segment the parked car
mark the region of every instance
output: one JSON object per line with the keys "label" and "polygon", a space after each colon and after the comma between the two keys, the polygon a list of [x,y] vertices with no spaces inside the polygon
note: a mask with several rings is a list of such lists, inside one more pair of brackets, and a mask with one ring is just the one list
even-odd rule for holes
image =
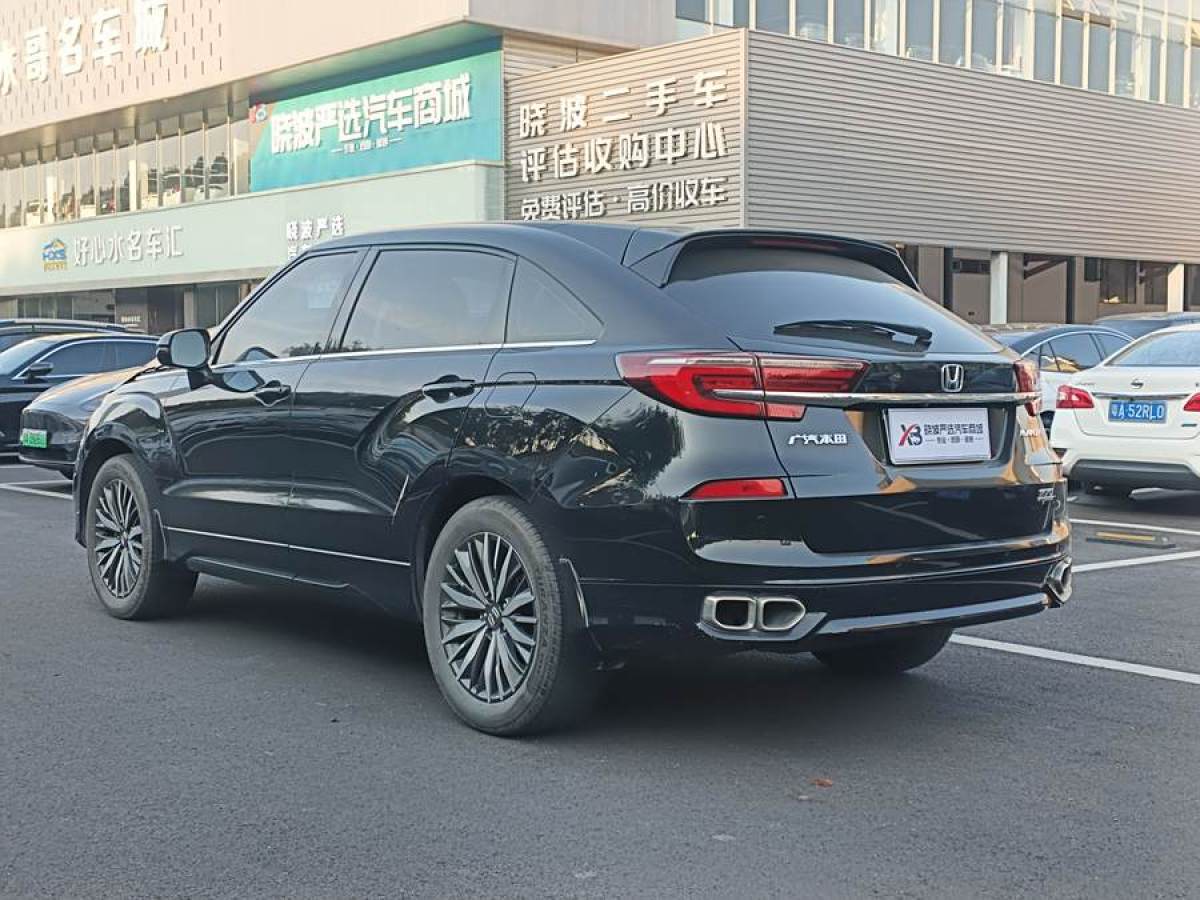
{"label": "parked car", "polygon": [[109,392],[141,371],[144,366],[79,377],[47,390],[36,397],[21,413],[20,432],[24,441],[18,452],[22,462],[58,472],[72,479],[80,440],[88,419]]}
{"label": "parked car", "polygon": [[1200,323],[1200,311],[1186,311],[1184,312],[1151,312],[1118,314],[1103,316],[1097,319],[1095,324],[1121,331],[1136,339],[1154,331],[1180,325]]}
{"label": "parked car", "polygon": [[21,446],[38,450],[45,436],[34,433],[20,436],[20,419],[22,410],[43,391],[84,375],[124,368],[146,363],[154,356],[156,339],[150,336],[99,332],[58,334],[33,337],[0,352],[0,452],[12,452]]}
{"label": "parked car", "polygon": [[1060,389],[1052,442],[1062,450],[1065,473],[1094,490],[1123,496],[1140,487],[1200,489],[1200,324],[1156,331],[1140,339],[1104,363],[1080,375]]}
{"label": "parked car", "polygon": [[215,333],[186,329],[163,337],[158,359],[171,369],[150,372],[110,393],[87,425],[75,483],[76,529],[96,592],[109,614],[131,620],[167,615],[187,603],[199,572],[255,582],[301,583],[368,598],[422,624],[436,682],[455,713],[483,732],[518,734],[556,726],[586,711],[600,669],[633,655],[671,649],[809,651],[836,671],[878,674],[908,670],[933,658],[957,626],[1027,615],[1062,604],[1071,589],[1065,482],[1037,417],[1038,372],[921,294],[897,252],[880,244],[780,231],[683,231],[561,223],[553,226],[506,224],[416,229],[339,239],[303,254],[266,283]]}
{"label": "parked car", "polygon": [[129,329],[121,325],[81,320],[24,318],[26,319],[0,319],[0,351],[39,335],[76,333],[97,331],[102,332],[128,333]]}
{"label": "parked car", "polygon": [[983,330],[1001,343],[1038,365],[1041,376],[1042,394],[1042,419],[1048,431],[1052,427],[1058,388],[1076,374],[1090,368],[1130,343],[1132,338],[1120,331],[1091,325],[1010,324],[984,326]]}

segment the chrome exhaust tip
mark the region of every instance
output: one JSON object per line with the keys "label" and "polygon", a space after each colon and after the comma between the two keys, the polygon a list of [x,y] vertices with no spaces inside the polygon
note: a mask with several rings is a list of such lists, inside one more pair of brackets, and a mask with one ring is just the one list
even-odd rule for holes
{"label": "chrome exhaust tip", "polygon": [[1056,608],[1065,605],[1073,594],[1073,569],[1071,560],[1061,560],[1052,569],[1049,575],[1045,586],[1050,606]]}
{"label": "chrome exhaust tip", "polygon": [[757,620],[757,604],[753,598],[746,596],[724,595],[709,595],[704,598],[702,613],[702,620],[708,624],[723,631],[738,632],[754,630]]}
{"label": "chrome exhaust tip", "polygon": [[785,597],[768,597],[758,599],[758,626],[761,630],[769,632],[782,632],[789,631],[797,625],[805,616],[807,611],[803,603],[793,598]]}

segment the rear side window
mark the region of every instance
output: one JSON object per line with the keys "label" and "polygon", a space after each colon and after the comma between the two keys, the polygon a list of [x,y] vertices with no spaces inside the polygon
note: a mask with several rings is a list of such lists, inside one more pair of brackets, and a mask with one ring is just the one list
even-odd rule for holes
{"label": "rear side window", "polygon": [[1051,341],[1054,353],[1058,360],[1059,371],[1066,373],[1076,373],[1097,365],[1102,357],[1097,346],[1087,333],[1075,333],[1056,338]]}
{"label": "rear side window", "polygon": [[1111,360],[1109,365],[1123,367],[1191,367],[1200,366],[1200,332],[1183,332],[1171,334],[1152,335],[1130,346],[1123,352]]}
{"label": "rear side window", "polygon": [[[926,350],[956,352],[988,352],[995,349],[991,341],[948,311],[870,264],[825,253],[773,247],[703,247],[685,251],[673,268],[667,290],[675,298],[735,336],[780,340],[827,340],[901,349],[917,334],[927,335]],[[872,330],[849,324],[865,322],[901,327],[891,338],[885,330]]]}
{"label": "rear side window", "polygon": [[1114,335],[1104,334],[1095,334],[1094,337],[1099,343],[1101,347],[1103,355],[1107,357],[1115,353],[1130,342]]}
{"label": "rear side window", "polygon": [[589,340],[597,338],[602,330],[600,321],[558,281],[533,264],[521,260],[518,264],[513,286],[506,340],[513,343]]}
{"label": "rear side window", "polygon": [[111,356],[105,356],[110,342],[102,341],[89,341],[82,343],[70,345],[49,354],[39,361],[53,364],[52,377],[59,377],[81,375],[104,371],[110,364]]}
{"label": "rear side window", "polygon": [[1058,363],[1051,346],[1050,342],[1045,342],[1040,347],[1038,351],[1038,364],[1041,371],[1055,372],[1059,371]]}
{"label": "rear side window", "polygon": [[116,354],[114,368],[121,369],[144,365],[152,359],[155,354],[155,345],[149,342],[137,341],[126,341],[122,342],[115,342],[115,348]]}
{"label": "rear side window", "polygon": [[0,335],[0,352],[18,344],[32,337],[32,333],[26,332],[22,333],[17,333]]}
{"label": "rear side window", "polygon": [[344,351],[424,349],[502,343],[513,262],[492,254],[461,250],[388,250],[379,254],[364,285],[348,325],[343,344]]}

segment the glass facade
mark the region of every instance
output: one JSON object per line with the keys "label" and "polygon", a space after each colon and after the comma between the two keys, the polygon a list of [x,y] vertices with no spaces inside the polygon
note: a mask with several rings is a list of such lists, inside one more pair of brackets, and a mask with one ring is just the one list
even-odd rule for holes
{"label": "glass facade", "polygon": [[172,118],[0,157],[0,229],[54,223],[215,199],[248,193],[250,162],[248,104],[244,102],[228,108],[220,107]]}
{"label": "glass facade", "polygon": [[1200,109],[1200,0],[675,0],[679,37],[690,37],[718,27],[750,27],[918,59],[1088,89],[1153,102]]}
{"label": "glass facade", "polygon": [[157,334],[183,327],[212,327],[225,318],[251,291],[256,284],[246,280],[205,283],[17,296],[0,299],[0,317],[33,317],[62,318],[119,323],[138,331]]}

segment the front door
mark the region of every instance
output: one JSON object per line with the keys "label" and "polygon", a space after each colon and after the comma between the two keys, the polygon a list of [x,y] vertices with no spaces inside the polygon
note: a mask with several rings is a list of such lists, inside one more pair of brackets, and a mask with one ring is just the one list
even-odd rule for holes
{"label": "front door", "polygon": [[513,264],[509,257],[476,249],[426,248],[385,248],[376,253],[352,307],[339,351],[325,355],[305,371],[296,394],[292,428],[295,464],[289,523],[295,568],[299,576],[328,584],[351,584],[379,599],[396,602],[408,598],[410,553],[417,509],[438,484],[470,404],[477,398],[491,360],[502,343]]}
{"label": "front door", "polygon": [[163,516],[174,552],[237,562],[281,574],[289,570],[285,521],[293,462],[288,433],[295,388],[306,368],[322,353],[347,285],[361,256],[352,251],[304,257],[261,290],[216,340],[210,382],[193,388],[182,378],[176,391],[162,400],[178,459],[180,477],[163,491]]}

